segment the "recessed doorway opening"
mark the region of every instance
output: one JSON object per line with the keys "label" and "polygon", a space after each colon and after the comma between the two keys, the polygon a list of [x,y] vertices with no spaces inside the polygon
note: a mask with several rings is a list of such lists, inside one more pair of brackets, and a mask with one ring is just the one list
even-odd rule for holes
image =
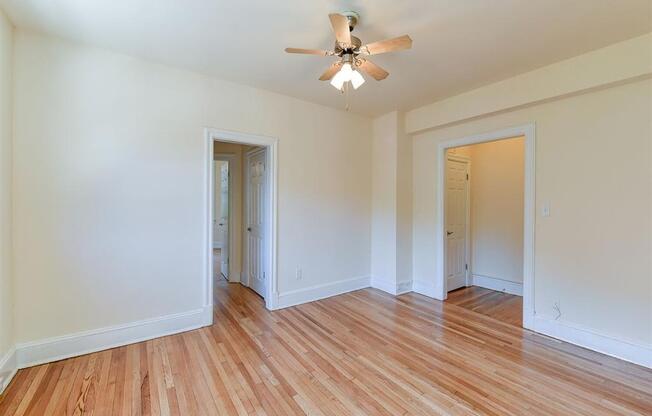
{"label": "recessed doorway opening", "polygon": [[273,309],[277,298],[276,265],[276,139],[226,131],[207,129],[207,172],[206,176],[207,200],[206,303],[212,306],[220,286],[227,284],[238,284],[249,288],[263,298],[267,309]]}
{"label": "recessed doorway opening", "polygon": [[438,253],[439,267],[436,282],[440,299],[514,325],[531,328],[534,312],[533,260],[534,234],[534,125],[529,125],[491,133],[448,141],[439,145],[438,228],[440,233]]}

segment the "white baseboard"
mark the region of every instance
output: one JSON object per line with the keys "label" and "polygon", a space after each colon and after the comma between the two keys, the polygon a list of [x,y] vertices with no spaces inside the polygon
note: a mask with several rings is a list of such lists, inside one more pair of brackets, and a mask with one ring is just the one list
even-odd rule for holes
{"label": "white baseboard", "polygon": [[0,394],[4,393],[3,392],[15,375],[18,369],[16,358],[16,352],[13,346],[0,360]]}
{"label": "white baseboard", "polygon": [[644,345],[629,341],[625,341],[591,331],[573,324],[544,317],[540,315],[535,315],[533,322],[533,331],[564,341],[598,352],[643,366],[648,368],[652,368],[652,345]]}
{"label": "white baseboard", "polygon": [[432,298],[437,299],[436,290],[434,283],[427,282],[416,280],[412,281],[412,291]]}
{"label": "white baseboard", "polygon": [[507,293],[520,296],[523,296],[523,287],[522,283],[518,283],[487,276],[473,274],[471,277],[471,285],[477,286],[493,290]]}
{"label": "white baseboard", "polygon": [[399,282],[397,283],[389,282],[372,277],[371,279],[370,286],[374,288],[378,289],[393,295],[398,295],[406,293],[412,291],[412,280]]}
{"label": "white baseboard", "polygon": [[27,343],[17,344],[16,349],[16,363],[18,368],[23,368],[117,347],[187,331],[210,325],[213,318],[213,306],[207,306],[201,309],[120,325],[82,332]]}
{"label": "white baseboard", "polygon": [[300,289],[277,294],[278,297],[271,302],[272,309],[280,309],[322,299],[341,294],[365,288],[370,287],[370,276],[364,276],[315,286],[308,288]]}

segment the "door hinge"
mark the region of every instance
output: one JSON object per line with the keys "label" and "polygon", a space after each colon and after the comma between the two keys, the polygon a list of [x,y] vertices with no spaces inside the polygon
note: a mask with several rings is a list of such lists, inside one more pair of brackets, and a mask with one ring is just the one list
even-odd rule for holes
{"label": "door hinge", "polygon": [[465,270],[468,270],[468,264],[465,264]]}
{"label": "door hinge", "polygon": [[466,177],[467,182],[469,179],[469,175],[467,172]]}

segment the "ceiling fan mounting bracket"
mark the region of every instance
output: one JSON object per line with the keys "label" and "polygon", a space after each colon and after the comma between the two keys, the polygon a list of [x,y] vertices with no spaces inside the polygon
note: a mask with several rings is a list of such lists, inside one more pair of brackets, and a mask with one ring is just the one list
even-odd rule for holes
{"label": "ceiling fan mounting bracket", "polygon": [[340,14],[346,17],[349,23],[349,30],[352,32],[359,21],[360,17],[358,13],[354,11],[344,11],[340,13]]}

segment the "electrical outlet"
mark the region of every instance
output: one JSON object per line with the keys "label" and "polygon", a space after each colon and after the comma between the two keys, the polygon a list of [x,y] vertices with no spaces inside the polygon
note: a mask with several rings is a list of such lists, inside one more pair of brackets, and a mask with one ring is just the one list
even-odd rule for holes
{"label": "electrical outlet", "polygon": [[296,276],[296,280],[302,280],[302,270],[299,266],[298,268],[297,266],[295,276]]}

